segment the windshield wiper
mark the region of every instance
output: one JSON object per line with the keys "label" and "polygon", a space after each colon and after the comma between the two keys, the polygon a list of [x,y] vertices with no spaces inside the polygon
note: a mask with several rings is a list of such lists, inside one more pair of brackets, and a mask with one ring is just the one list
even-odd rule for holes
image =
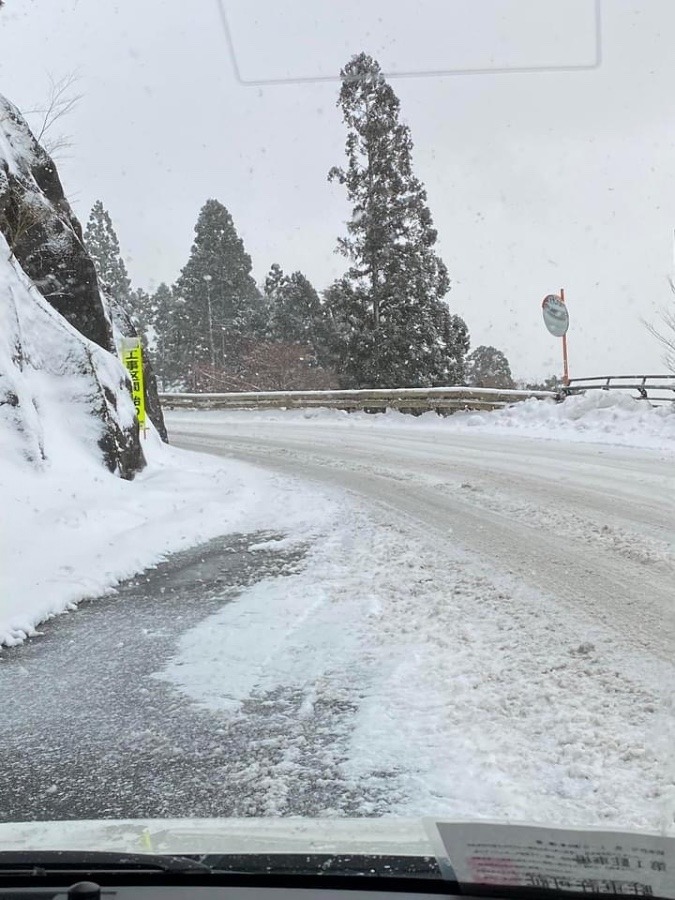
{"label": "windshield wiper", "polygon": [[93,882],[93,888],[125,884],[170,885],[201,884],[268,888],[272,887],[330,889],[361,888],[367,891],[375,890],[376,886],[389,892],[418,890],[423,893],[459,894],[457,885],[443,879],[435,860],[430,857],[402,857],[349,854],[244,854],[171,855],[114,852],[34,851],[0,851],[0,888],[25,885],[28,880],[31,887],[56,884],[68,887],[79,882]]}
{"label": "windshield wiper", "polygon": [[351,879],[356,876],[375,878],[420,878],[432,880],[442,880],[441,872],[434,857],[426,856],[396,856],[379,854],[337,853],[328,854],[306,853],[258,853],[252,854],[238,853],[234,854],[211,854],[203,858],[213,871],[234,873],[306,876],[338,876]]}
{"label": "windshield wiper", "polygon": [[15,874],[42,876],[49,873],[78,872],[89,871],[98,873],[105,872],[133,872],[196,873],[211,874],[212,868],[194,856],[184,856],[137,853],[85,851],[0,851],[0,876],[4,877]]}

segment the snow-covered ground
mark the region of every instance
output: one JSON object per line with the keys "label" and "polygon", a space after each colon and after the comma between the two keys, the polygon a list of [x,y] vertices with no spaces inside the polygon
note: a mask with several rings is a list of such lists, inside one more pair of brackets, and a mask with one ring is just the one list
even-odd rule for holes
{"label": "snow-covered ground", "polygon": [[[52,449],[52,463],[37,470],[15,463],[0,467],[0,492],[3,498],[0,633],[7,644],[22,639],[42,620],[133,575],[167,554],[227,532],[264,530],[284,533],[284,545],[308,547],[302,571],[260,581],[182,637],[173,662],[156,676],[204,708],[223,711],[235,723],[248,714],[246,701],[286,690],[301,698],[299,715],[288,719],[278,764],[260,769],[254,753],[239,770],[240,789],[263,794],[266,814],[283,815],[307,754],[303,719],[331,709],[330,738],[314,749],[324,763],[364,794],[359,814],[381,813],[384,794],[387,815],[526,819],[580,826],[592,824],[672,830],[675,807],[674,649],[672,500],[673,414],[612,395],[444,419],[309,413],[173,413],[169,428],[179,442],[217,455],[206,456],[163,446],[149,437],[149,468],[131,483],[110,476],[81,444],[69,444],[66,429]],[[312,810],[316,816],[342,814],[331,807]]]}
{"label": "snow-covered ground", "polygon": [[[290,688],[302,696],[301,719],[318,707],[354,711],[334,719],[334,740],[322,751],[327,771],[339,767],[347,780],[387,791],[388,814],[523,819],[578,826],[595,824],[673,830],[675,764],[673,703],[675,631],[672,596],[675,556],[672,529],[673,416],[670,410],[655,411],[621,397],[604,395],[534,408],[529,404],[497,414],[472,414],[448,419],[309,413],[173,413],[169,428],[183,445],[254,461],[274,471],[349,493],[324,538],[314,543],[304,570],[287,578],[262,581],[183,637],[175,660],[160,676],[203,706],[245,718],[246,700]],[[282,761],[274,771],[247,768],[241,782],[267,791],[267,814],[283,815],[294,780],[302,777],[303,722],[289,721]],[[528,437],[534,419],[542,441]],[[364,799],[362,814],[377,811]]]}
{"label": "snow-covered ground", "polygon": [[[300,537],[324,529],[333,508],[316,486],[309,488],[230,460],[227,464],[161,446],[151,433],[145,449],[151,465],[133,483],[110,476],[81,438],[86,428],[76,403],[65,408],[62,384],[52,403],[50,379],[35,372],[32,383],[43,384],[41,439],[49,444],[49,460],[37,470],[18,458],[13,444],[4,447],[0,478],[3,514],[0,524],[0,551],[5,562],[0,569],[0,645],[20,641],[42,621],[88,597],[99,595],[171,552],[187,548],[222,533],[263,529],[285,529]],[[174,413],[174,421],[219,429],[222,424],[293,427],[300,436],[323,426],[360,432],[393,430],[412,436],[427,433],[485,435],[513,434],[568,441],[589,441],[667,449],[675,447],[675,410],[670,405],[655,409],[622,394],[598,392],[559,403],[530,400],[499,412],[463,413],[442,420],[433,413],[415,419],[396,413],[374,416],[326,410],[284,412]]]}
{"label": "snow-covered ground", "polygon": [[[635,652],[627,635],[624,640],[592,619],[553,606],[550,599],[439,540],[418,539],[403,525],[352,509],[328,538],[317,545],[303,574],[262,582],[185,635],[175,662],[163,675],[201,705],[238,714],[243,701],[281,688],[294,688],[304,696],[300,716],[311,716],[314,705],[356,708],[355,716],[336,720],[334,741],[323,752],[327,771],[339,763],[348,780],[389,791],[388,815],[528,819],[576,826],[594,824],[656,828],[672,819],[673,730],[670,690],[674,677],[673,664]],[[301,724],[289,719],[283,761],[275,771],[258,772],[249,764],[242,785],[267,778],[267,815],[284,815],[287,790],[303,771],[294,764],[305,739]],[[361,814],[375,811],[365,802]]]}
{"label": "snow-covered ground", "polygon": [[51,434],[52,461],[39,469],[5,460],[0,467],[0,494],[4,511],[0,523],[0,644],[12,645],[23,640],[45,619],[74,607],[80,600],[105,594],[119,582],[153,565],[170,553],[185,549],[225,533],[280,529],[307,538],[323,528],[330,514],[330,505],[322,496],[247,465],[201,457],[165,446],[151,433],[145,446],[150,465],[133,481],[123,481],[104,470],[99,460],[62,428]]}

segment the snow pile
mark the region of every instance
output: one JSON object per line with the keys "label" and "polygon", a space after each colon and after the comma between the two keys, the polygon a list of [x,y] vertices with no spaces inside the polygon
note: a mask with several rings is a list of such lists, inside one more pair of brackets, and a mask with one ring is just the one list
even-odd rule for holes
{"label": "snow pile", "polygon": [[60,462],[37,471],[24,465],[0,465],[0,491],[4,510],[0,523],[0,645],[14,645],[34,633],[40,622],[73,607],[84,599],[100,596],[115,588],[118,583],[159,562],[170,553],[183,550],[226,533],[277,530],[290,531],[298,541],[308,539],[327,526],[335,506],[319,491],[309,491],[243,464],[228,463],[167,447],[153,433],[145,444],[148,467],[131,482],[116,478],[63,430],[56,429],[56,408],[46,419],[45,433]]}
{"label": "snow pile", "polygon": [[652,406],[647,400],[637,399],[622,391],[593,390],[583,394],[569,397],[560,403],[548,400],[527,400],[506,408],[487,413],[465,413],[452,418],[450,424],[456,427],[468,426],[493,430],[513,430],[524,436],[578,440],[584,440],[659,448],[675,446],[675,403]]}

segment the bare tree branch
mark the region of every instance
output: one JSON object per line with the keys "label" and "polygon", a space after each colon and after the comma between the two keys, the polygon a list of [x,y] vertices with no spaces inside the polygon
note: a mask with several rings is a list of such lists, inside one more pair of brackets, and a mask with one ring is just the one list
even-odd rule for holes
{"label": "bare tree branch", "polygon": [[50,74],[49,79],[50,87],[45,105],[27,111],[27,115],[39,116],[37,125],[34,129],[36,140],[53,156],[72,145],[72,140],[70,136],[65,134],[53,134],[53,127],[70,114],[82,98],[83,94],[74,92],[80,78],[74,71],[56,81]]}
{"label": "bare tree branch", "polygon": [[[643,323],[649,332],[661,345],[664,349],[663,361],[669,371],[675,373],[675,308],[664,308],[659,311],[660,327],[643,319]],[[675,283],[672,277],[668,277],[668,281],[670,286],[671,291],[675,296]]]}
{"label": "bare tree branch", "polygon": [[335,373],[319,367],[314,363],[312,351],[307,345],[289,342],[248,339],[243,342],[232,355],[215,366],[205,363],[194,367],[190,374],[190,390],[229,391],[292,390],[316,390],[336,388],[337,384]]}

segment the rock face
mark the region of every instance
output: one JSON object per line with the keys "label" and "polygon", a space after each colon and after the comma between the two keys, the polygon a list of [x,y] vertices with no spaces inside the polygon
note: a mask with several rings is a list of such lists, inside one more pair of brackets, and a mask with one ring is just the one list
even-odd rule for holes
{"label": "rock face", "polygon": [[[111,318],[99,289],[94,264],[83,246],[81,229],[63,193],[55,164],[36,141],[16,107],[0,96],[0,302],[4,349],[0,346],[0,427],[12,427],[24,436],[26,458],[49,457],[49,450],[39,440],[40,396],[31,385],[38,384],[31,376],[39,370],[69,386],[79,413],[84,407],[94,420],[98,448],[107,467],[125,478],[132,478],[145,464],[132,404],[127,376],[115,353]],[[88,439],[92,429],[83,428],[83,441]]]}
{"label": "rock face", "polygon": [[0,229],[21,266],[48,302],[82,334],[105,349],[114,352],[111,327],[99,292],[94,264],[83,247],[81,227],[65,198],[55,165],[44,149],[37,143],[18,110],[4,98],[0,97],[0,127],[4,133],[5,153],[0,152],[4,159],[0,164]]}
{"label": "rock face", "polygon": [[37,468],[47,465],[58,469],[65,463],[64,456],[93,457],[99,465],[102,459],[109,469],[124,478],[132,478],[144,463],[133,402],[129,393],[126,373],[116,357],[85,338],[47,303],[11,253],[4,237],[0,234],[0,464],[27,463]]}

